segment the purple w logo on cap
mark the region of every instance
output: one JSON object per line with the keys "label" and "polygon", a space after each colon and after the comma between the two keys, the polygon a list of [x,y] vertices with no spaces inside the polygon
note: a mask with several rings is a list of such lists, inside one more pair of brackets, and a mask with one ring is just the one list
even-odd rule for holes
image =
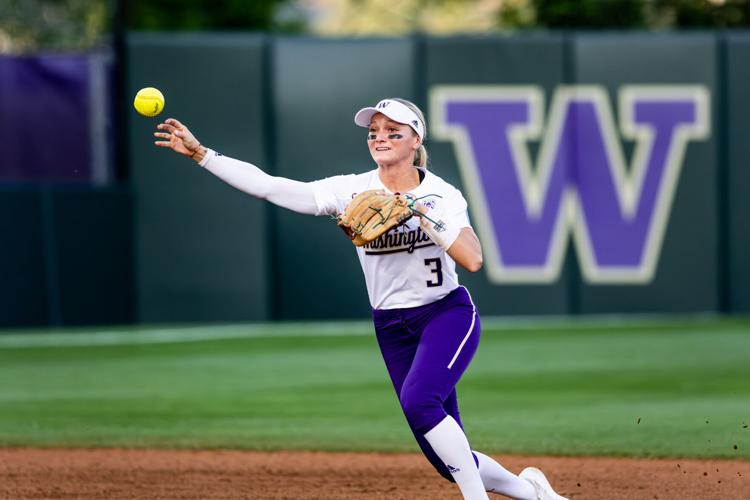
{"label": "purple w logo on cap", "polygon": [[[561,271],[568,232],[573,238],[585,280],[595,283],[646,283],[653,279],[688,141],[706,139],[709,133],[709,93],[704,86],[624,86],[619,93],[619,119],[621,135],[636,143],[628,169],[606,92],[601,86],[560,87],[553,96],[546,125],[543,130],[543,91],[538,87],[476,87],[448,86],[432,89],[431,110],[436,136],[454,142],[463,181],[478,229],[488,249],[486,267],[490,280],[497,283],[520,282],[550,283],[557,280]],[[541,140],[535,168],[533,169],[527,142]]]}
{"label": "purple w logo on cap", "polygon": [[378,103],[376,107],[379,108],[383,108],[387,107],[390,103],[390,101],[382,101]]}

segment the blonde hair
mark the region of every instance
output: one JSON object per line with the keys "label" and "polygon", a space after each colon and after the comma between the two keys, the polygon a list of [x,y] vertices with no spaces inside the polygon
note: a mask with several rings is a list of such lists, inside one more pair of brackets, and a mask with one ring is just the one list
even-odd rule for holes
{"label": "blonde hair", "polygon": [[389,98],[389,99],[403,104],[416,114],[422,123],[424,132],[423,138],[419,148],[415,153],[413,166],[427,168],[428,154],[424,142],[427,136],[427,127],[423,112],[413,103],[407,100],[399,98]]}

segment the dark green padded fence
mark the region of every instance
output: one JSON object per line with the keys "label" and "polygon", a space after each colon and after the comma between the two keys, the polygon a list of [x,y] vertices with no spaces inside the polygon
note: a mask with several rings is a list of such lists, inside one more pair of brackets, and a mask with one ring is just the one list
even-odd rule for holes
{"label": "dark green padded fence", "polygon": [[[336,40],[295,37],[272,38],[204,36],[133,36],[130,45],[131,89],[148,84],[161,85],[168,96],[168,112],[181,113],[209,143],[217,140],[227,154],[258,163],[271,173],[306,181],[340,173],[359,172],[372,168],[361,129],[351,123],[355,109],[391,95],[412,99],[427,112],[430,90],[436,85],[535,85],[545,93],[545,117],[554,92],[562,85],[597,85],[606,90],[614,118],[618,119],[618,93],[624,85],[701,85],[709,92],[711,115],[709,137],[688,144],[652,282],[645,284],[592,284],[582,279],[576,247],[570,242],[558,281],[546,284],[493,284],[484,272],[461,275],[484,314],[540,314],[644,312],[747,311],[750,307],[750,269],[742,251],[750,245],[742,223],[747,206],[745,161],[750,155],[742,135],[748,73],[743,62],[748,45],[748,35],[731,35],[726,41],[718,34],[569,34],[472,37]],[[272,208],[263,236],[255,236],[252,251],[236,253],[232,249],[251,233],[238,218],[219,217],[216,202],[235,198],[255,215],[263,213],[263,203],[226,190],[179,161],[144,147],[145,121],[136,119],[132,128],[133,175],[137,197],[138,301],[141,320],[238,318],[243,316],[294,319],[367,316],[369,310],[357,257],[330,221]],[[453,143],[433,138],[427,142],[434,172],[463,188]],[[243,117],[241,138],[232,126],[223,136],[215,132],[225,125],[224,106],[184,108],[186,102],[203,103],[208,92],[232,96],[234,115]],[[264,300],[255,300],[231,279],[213,282],[205,276],[230,269],[241,269],[233,277],[252,275],[246,287],[256,287]],[[223,242],[207,254],[193,240],[193,233],[211,235],[210,240]],[[190,78],[194,56],[204,60],[202,74],[212,73],[216,78]],[[620,136],[620,146],[630,166],[635,143]],[[198,225],[182,226],[182,215],[204,213]],[[216,307],[220,301],[231,305],[212,316],[195,312]],[[532,159],[538,154],[540,143],[528,143]],[[264,45],[268,50],[268,65],[260,63]],[[233,86],[245,77],[244,93]],[[167,58],[170,66],[154,62]]]}
{"label": "dark green padded fence", "polygon": [[125,324],[134,322],[132,234],[132,199],[130,191],[125,189],[58,188],[0,189],[0,229],[4,241],[0,248],[0,304],[0,326],[9,327],[54,325]]}
{"label": "dark green padded fence", "polygon": [[[264,203],[241,194],[200,169],[195,163],[168,150],[155,148],[152,134],[159,120],[142,117],[132,110],[129,122],[130,172],[135,193],[135,247],[137,308],[139,322],[267,320],[269,308],[268,291],[270,261],[268,255],[267,207]],[[202,143],[225,154],[263,164],[267,164],[264,86],[266,40],[259,36],[227,35],[143,35],[131,35],[128,45],[128,89],[131,96],[140,88],[150,86],[160,88],[166,97],[166,109],[159,119],[175,117],[188,126]]]}
{"label": "dark green padded fence", "polygon": [[0,319],[0,326],[27,326],[48,324],[49,318],[46,254],[45,239],[42,210],[39,192],[35,190],[11,190],[5,189],[0,192],[0,232],[3,236],[0,248],[0,305],[2,312]]}
{"label": "dark green padded fence", "polygon": [[[749,33],[687,33],[525,34],[507,37],[415,37],[396,39],[323,39],[245,34],[129,34],[127,45],[128,100],[140,87],[155,86],[164,92],[167,103],[164,115],[182,119],[205,144],[225,154],[255,163],[271,173],[306,181],[373,168],[365,143],[365,131],[353,124],[353,112],[384,97],[399,96],[413,100],[428,112],[432,88],[451,85],[535,86],[543,93],[545,120],[555,91],[576,84],[604,89],[626,165],[631,165],[637,146],[621,130],[618,95],[625,85],[695,85],[706,89],[710,107],[709,134],[686,147],[652,281],[640,284],[594,284],[582,278],[577,249],[569,235],[559,278],[546,284],[496,284],[484,272],[460,275],[484,314],[750,312],[750,237],[744,221],[750,217],[750,142],[745,138],[750,107]],[[291,213],[235,191],[186,159],[153,146],[151,134],[157,121],[130,113],[127,122],[131,182],[128,189],[76,191],[7,187],[0,191],[0,228],[5,239],[0,247],[1,304],[0,326],[147,322],[220,321],[367,317],[370,309],[356,253],[330,220]],[[433,136],[427,142],[433,171],[466,191],[453,142]],[[525,144],[534,164],[541,148],[539,140]]]}
{"label": "dark green padded fence", "polygon": [[723,190],[719,194],[719,200],[725,207],[723,223],[727,230],[724,243],[726,254],[721,257],[725,259],[726,287],[729,310],[739,312],[750,312],[750,233],[748,222],[750,218],[750,142],[747,135],[750,128],[750,65],[750,34],[730,34],[726,40],[725,58],[726,64],[723,84],[724,98],[722,102],[722,119],[725,125],[723,129],[724,135],[719,139],[726,151],[727,182],[722,185]]}

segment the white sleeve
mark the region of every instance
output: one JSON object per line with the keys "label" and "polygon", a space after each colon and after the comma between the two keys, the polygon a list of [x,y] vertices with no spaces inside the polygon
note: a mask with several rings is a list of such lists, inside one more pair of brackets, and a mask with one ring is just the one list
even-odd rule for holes
{"label": "white sleeve", "polygon": [[319,213],[334,216],[342,214],[347,204],[351,201],[353,193],[356,190],[353,185],[357,176],[354,174],[340,175],[326,178],[312,182],[313,190]]}
{"label": "white sleeve", "polygon": [[302,214],[323,215],[319,209],[312,183],[307,183],[280,177],[271,176],[252,164],[221,155],[208,148],[206,155],[199,164],[201,166],[232,186],[250,195],[267,200],[277,205]]}

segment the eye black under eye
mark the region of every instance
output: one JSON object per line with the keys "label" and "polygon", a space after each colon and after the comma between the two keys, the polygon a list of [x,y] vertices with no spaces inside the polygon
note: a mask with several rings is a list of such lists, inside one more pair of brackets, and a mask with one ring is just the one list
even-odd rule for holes
{"label": "eye black under eye", "polygon": [[374,134],[368,134],[367,138],[369,139],[367,140],[374,140],[376,139],[376,135]]}
{"label": "eye black under eye", "polygon": [[392,140],[396,139],[403,139],[403,135],[397,133],[393,133],[388,135],[388,138]]}

